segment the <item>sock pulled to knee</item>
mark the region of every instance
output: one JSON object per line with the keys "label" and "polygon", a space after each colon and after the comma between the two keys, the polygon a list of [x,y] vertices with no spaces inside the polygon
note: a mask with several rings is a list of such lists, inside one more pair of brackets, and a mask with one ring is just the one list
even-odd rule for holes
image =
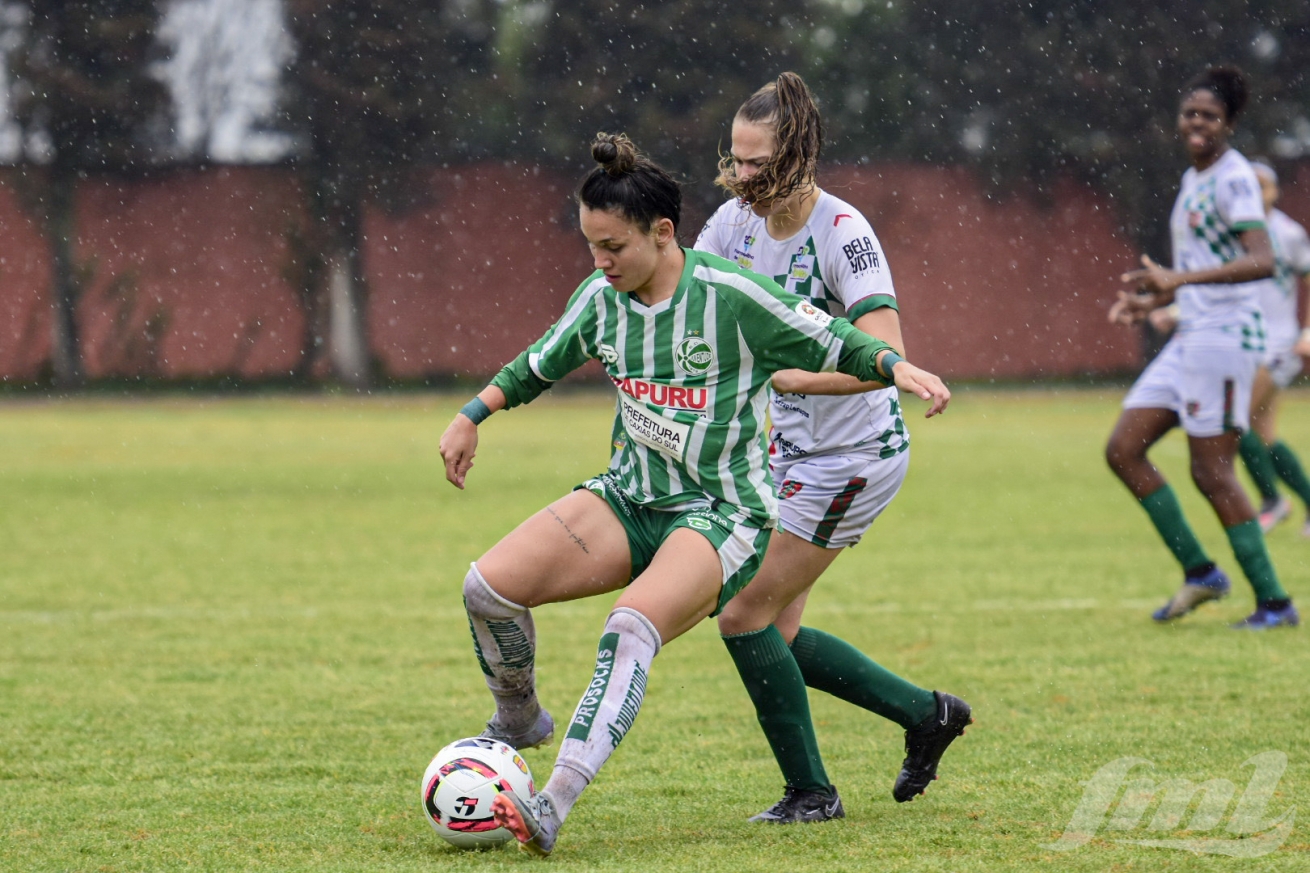
{"label": "sock pulled to knee", "polygon": [[540,711],[535,689],[535,629],[530,610],[503,597],[490,587],[475,563],[471,565],[463,587],[464,601],[477,659],[498,707],[495,719],[499,726],[512,733],[520,732],[533,724]]}
{"label": "sock pulled to knee", "polygon": [[1225,529],[1236,559],[1254,590],[1259,603],[1285,600],[1288,596],[1281,585],[1269,557],[1264,537],[1257,520],[1254,519]]}
{"label": "sock pulled to knee", "polygon": [[1262,498],[1266,501],[1277,500],[1277,474],[1270,450],[1264,443],[1260,436],[1250,429],[1241,435],[1238,446],[1240,455],[1250,476]]}
{"label": "sock pulled to knee", "polygon": [[1139,501],[1163,540],[1186,572],[1210,563],[1209,559],[1183,514],[1181,506],[1171,486],[1166,484]]}
{"label": "sock pulled to knee", "polygon": [[758,720],[788,786],[811,791],[829,791],[830,783],[822,762],[812,721],[804,679],[787,644],[775,626],[770,625],[760,630],[722,637],[755,708]]}
{"label": "sock pulled to knee", "polygon": [[566,816],[585,787],[590,783],[633,725],[643,701],[650,667],[662,644],[659,632],[644,615],[630,608],[618,607],[609,616],[599,643],[593,676],[574,713],[559,752],[554,770],[544,790],[549,793],[561,820]]}
{"label": "sock pulled to knee", "polygon": [[807,685],[830,694],[888,719],[907,729],[921,723],[936,713],[935,697],[931,691],[917,686],[891,672],[842,639],[815,629],[801,627],[790,648]]}
{"label": "sock pulled to knee", "polygon": [[1269,449],[1269,455],[1274,469],[1279,477],[1288,484],[1306,505],[1310,508],[1310,480],[1307,476],[1295,452],[1283,440],[1278,440]]}

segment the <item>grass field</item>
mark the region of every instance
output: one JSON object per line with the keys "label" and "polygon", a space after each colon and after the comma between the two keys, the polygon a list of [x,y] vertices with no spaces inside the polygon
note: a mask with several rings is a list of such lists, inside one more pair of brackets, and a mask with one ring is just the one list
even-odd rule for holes
{"label": "grass field", "polygon": [[[448,740],[478,732],[491,707],[472,653],[458,592],[467,564],[520,520],[605,464],[611,401],[578,394],[544,400],[489,421],[466,493],[445,485],[435,444],[462,397],[9,402],[0,407],[0,871],[471,871],[529,869],[537,862],[511,849],[465,854],[440,843],[419,814],[418,780],[430,756]],[[903,750],[895,726],[816,693],[813,706],[830,773],[846,800],[845,822],[771,829],[744,820],[777,798],[782,784],[726,652],[707,622],[660,654],[638,724],[569,820],[550,864],[562,870],[1132,870],[1307,870],[1310,819],[1300,818],[1278,850],[1244,859],[1118,841],[1206,838],[1225,840],[1259,752],[1284,752],[1288,762],[1259,821],[1267,824],[1291,809],[1310,817],[1310,628],[1251,635],[1226,629],[1252,607],[1249,587],[1173,627],[1155,627],[1146,615],[1174,590],[1180,575],[1133,501],[1105,468],[1099,452],[1117,410],[1118,390],[1043,392],[960,391],[945,417],[923,423],[911,401],[914,454],[908,485],[863,544],[840,559],[812,597],[807,622],[848,638],[894,671],[969,699],[978,722],[950,752],[928,797],[897,806],[889,793]],[[1237,795],[1206,832],[1151,828],[1153,805],[1137,825],[1121,799],[1111,825],[1071,852],[1047,848],[1066,828],[1093,773],[1126,755],[1145,759],[1132,776],[1234,783]],[[608,598],[538,610],[540,694],[559,720],[568,716],[589,676]],[[1175,434],[1155,452],[1212,556],[1235,572],[1225,537],[1186,479],[1185,446]],[[1274,560],[1289,590],[1310,606],[1310,542],[1299,537],[1299,518],[1269,537]],[[1310,395],[1288,399],[1283,432],[1310,459]],[[541,784],[549,774],[556,746],[526,754]]]}

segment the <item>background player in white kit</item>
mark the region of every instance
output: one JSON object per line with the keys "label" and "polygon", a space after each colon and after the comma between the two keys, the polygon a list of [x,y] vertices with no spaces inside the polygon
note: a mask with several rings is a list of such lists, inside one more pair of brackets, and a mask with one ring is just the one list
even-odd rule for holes
{"label": "background player in white kit", "polygon": [[1152,616],[1163,623],[1181,617],[1205,601],[1225,596],[1231,587],[1227,576],[1208,558],[1183,515],[1175,494],[1147,455],[1148,449],[1179,423],[1187,434],[1193,480],[1218,515],[1237,559],[1256,594],[1256,611],[1234,627],[1257,629],[1298,624],[1299,617],[1272,566],[1255,513],[1232,468],[1239,436],[1248,426],[1252,387],[1264,347],[1263,320],[1252,283],[1273,274],[1274,260],[1256,176],[1245,158],[1228,145],[1233,126],[1248,97],[1244,79],[1236,68],[1211,68],[1183,88],[1177,125],[1193,165],[1185,173],[1170,220],[1174,269],[1165,269],[1143,256],[1144,269],[1124,274],[1123,281],[1136,286],[1136,293],[1120,292],[1109,318],[1125,324],[1137,323],[1153,309],[1178,301],[1180,325],[1172,338],[1132,386],[1106,448],[1107,463],[1139,501],[1185,572],[1183,587]]}
{"label": "background player in white kit", "polygon": [[[1239,446],[1240,454],[1261,495],[1260,525],[1267,532],[1291,514],[1291,500],[1278,494],[1277,479],[1282,479],[1297,495],[1310,513],[1310,482],[1295,451],[1277,436],[1277,418],[1280,390],[1288,387],[1302,369],[1301,355],[1310,354],[1310,326],[1302,328],[1297,312],[1301,279],[1310,273],[1310,237],[1301,225],[1274,206],[1280,194],[1276,172],[1267,164],[1254,161],[1252,165],[1260,184],[1275,261],[1275,274],[1260,283],[1259,301],[1265,317],[1267,351],[1253,388],[1251,428],[1243,434]],[[1301,532],[1310,537],[1310,516]]]}
{"label": "background player in white kit", "polygon": [[[909,445],[897,391],[842,375],[788,370],[773,375],[769,461],[780,502],[780,521],[758,575],[725,608],[718,622],[785,779],[784,798],[752,820],[777,823],[820,821],[845,815],[822,764],[805,688],[816,687],[891,719],[905,729],[907,756],[892,793],[898,801],[911,800],[932,780],[945,749],[971,720],[969,705],[957,698],[923,689],[887,671],[845,641],[799,624],[809,590],[844,547],[855,545],[898,492],[909,464]],[[721,162],[719,183],[736,197],[719,208],[703,229],[695,245],[772,278],[828,315],[845,317],[862,330],[903,350],[895,293],[883,250],[868,221],[855,208],[817,187],[815,173],[822,140],[822,121],[809,89],[795,73],[785,73],[744,102],[733,120],[731,153]]]}

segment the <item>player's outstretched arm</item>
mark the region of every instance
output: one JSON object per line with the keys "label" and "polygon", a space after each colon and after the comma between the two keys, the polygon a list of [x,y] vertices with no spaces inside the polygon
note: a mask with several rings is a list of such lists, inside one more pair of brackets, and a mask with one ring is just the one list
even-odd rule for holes
{"label": "player's outstretched arm", "polygon": [[[930,407],[924,417],[929,418],[944,411],[948,405],[951,395],[946,385],[938,376],[913,365],[897,356],[891,366],[891,374],[898,389],[909,392],[930,403]],[[886,359],[890,353],[880,355],[879,366],[885,372]]]}
{"label": "player's outstretched arm", "polygon": [[476,398],[465,405],[448,426],[439,443],[439,450],[444,462],[447,481],[463,490],[466,476],[473,465],[478,439],[477,425],[492,413],[506,407],[506,397],[499,387],[492,385],[484,389]]}

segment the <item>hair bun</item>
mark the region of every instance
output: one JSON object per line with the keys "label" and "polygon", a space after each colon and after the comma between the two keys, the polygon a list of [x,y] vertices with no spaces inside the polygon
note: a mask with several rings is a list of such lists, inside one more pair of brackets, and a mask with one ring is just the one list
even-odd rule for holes
{"label": "hair bun", "polygon": [[629,172],[636,166],[638,154],[635,146],[625,134],[614,134],[598,133],[591,146],[592,156],[610,176],[618,176]]}

